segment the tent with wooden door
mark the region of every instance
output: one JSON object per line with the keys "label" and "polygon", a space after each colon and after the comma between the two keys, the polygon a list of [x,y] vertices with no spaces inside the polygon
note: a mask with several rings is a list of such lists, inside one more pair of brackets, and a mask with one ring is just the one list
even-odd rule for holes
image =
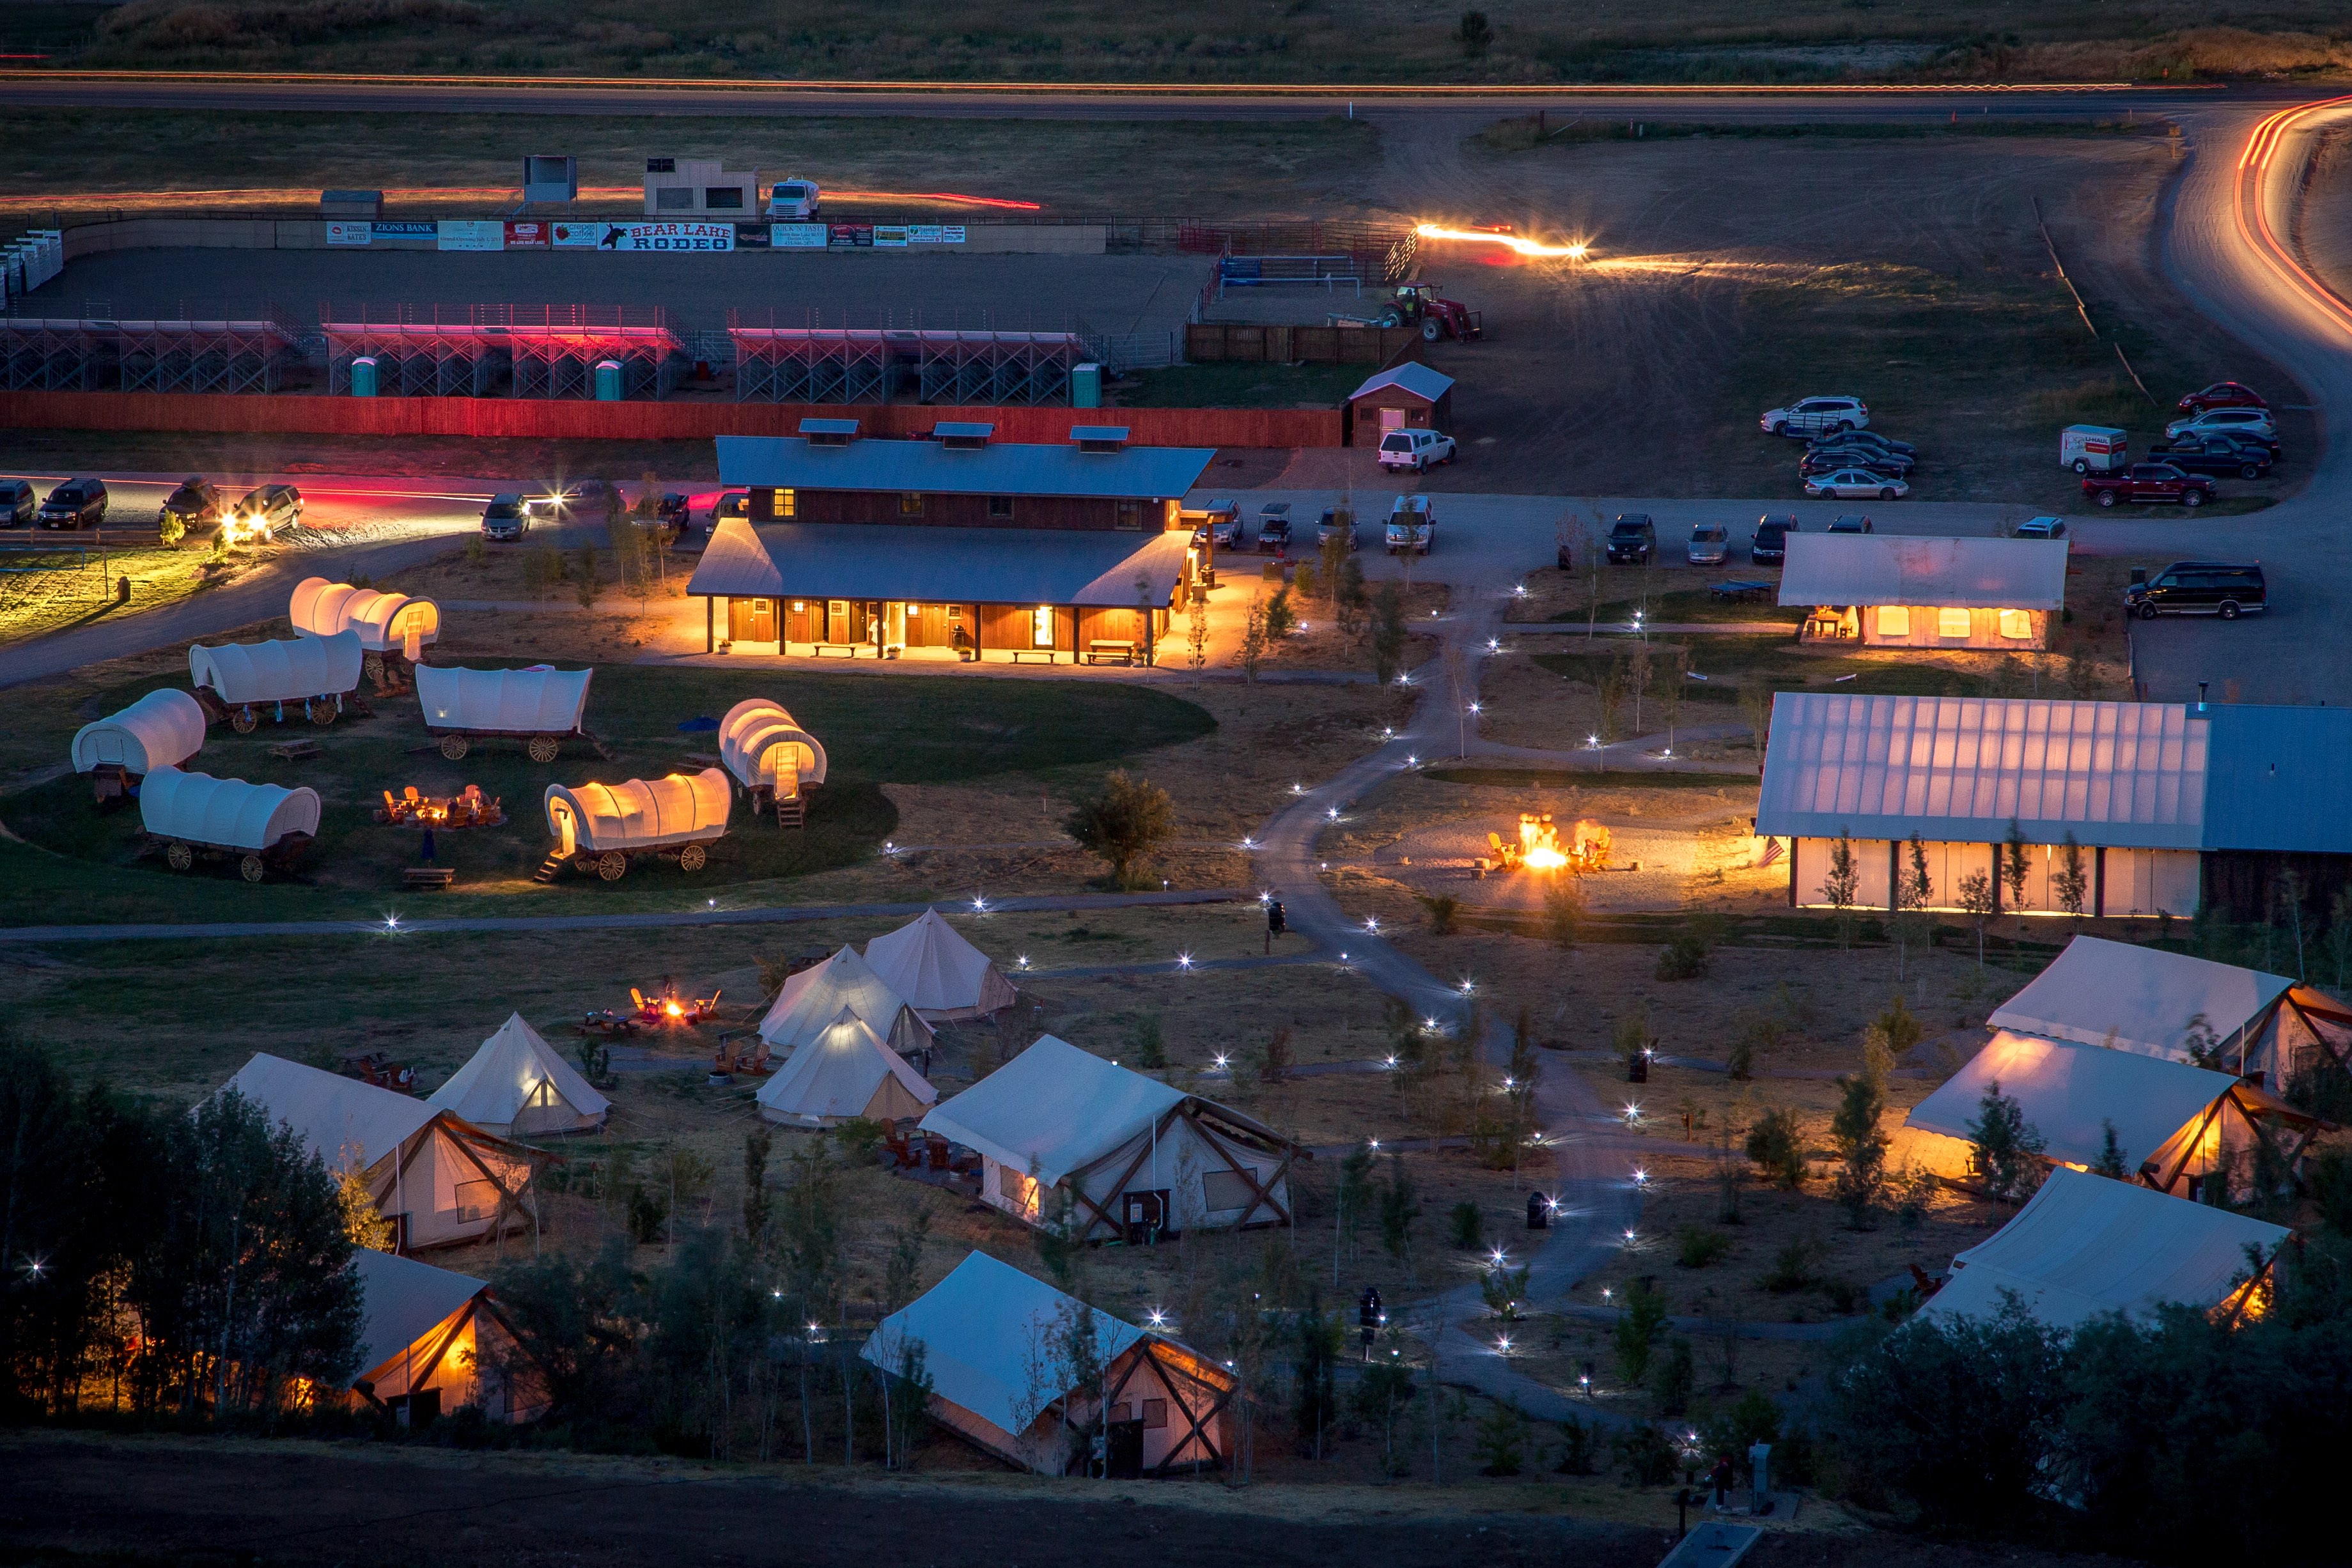
{"label": "tent with wooden door", "polygon": [[326,638],[349,630],[358,633],[365,653],[400,652],[413,661],[425,645],[437,641],[441,613],[433,600],[362,588],[316,576],[304,579],[294,588],[289,603],[289,620],[297,632]]}
{"label": "tent with wooden door", "polygon": [[761,1086],[756,1097],[765,1121],[803,1127],[835,1126],[855,1118],[887,1124],[921,1115],[938,1099],[935,1089],[854,1011],[845,1006],[816,1037],[798,1046],[788,1061]]}
{"label": "tent with wooden door", "polygon": [[81,727],[72,739],[71,758],[76,773],[89,773],[101,767],[118,768],[130,776],[142,776],[162,767],[175,767],[202,749],[208,722],[201,705],[187,693],[168,687],[150,692],[126,707]]}
{"label": "tent with wooden door", "polygon": [[915,1008],[922,1018],[935,1023],[989,1016],[1015,1002],[1018,993],[983,952],[957,932],[935,909],[927,909],[921,916],[900,929],[869,940],[865,952],[866,962],[895,991]]}
{"label": "tent with wooden door", "polygon": [[1954,1257],[1952,1276],[1919,1309],[1922,1320],[1996,1316],[2012,1293],[2032,1317],[2053,1327],[2072,1328],[2107,1312],[2144,1318],[2168,1303],[2183,1305],[2232,1319],[2264,1283],[2270,1262],[2290,1233],[2287,1228],[2206,1205],[2181,1201],[2143,1186],[2061,1167],[2053,1171],[2032,1198],[1991,1239]]}
{"label": "tent with wooden door", "polygon": [[482,1043],[471,1058],[425,1102],[494,1135],[517,1138],[595,1132],[604,1126],[611,1103],[516,1013]]}
{"label": "tent with wooden door", "polygon": [[286,1124],[332,1171],[358,1173],[380,1212],[394,1222],[401,1251],[476,1241],[534,1225],[533,1153],[415,1098],[264,1053],[256,1053],[224,1087],[257,1105],[271,1122]]}
{"label": "tent with wooden door", "polygon": [[1045,1035],[1010,1062],[929,1112],[920,1125],[982,1156],[982,1200],[1034,1227],[1066,1224],[1072,1237],[1090,1240],[1202,1228],[1247,1228],[1291,1224],[1289,1171],[1306,1150],[1249,1117]]}
{"label": "tent with wooden door", "polygon": [[1979,1178],[1969,1125],[1980,1120],[1985,1095],[1996,1084],[2042,1141],[2042,1159],[2050,1165],[2094,1167],[2102,1157],[2109,1126],[2133,1178],[2158,1191],[2195,1198],[2216,1171],[2235,1171],[2242,1185],[2251,1173],[2254,1150],[2265,1142],[2291,1173],[2321,1124],[2230,1074],[2100,1046],[2021,1035],[2002,1030],[1967,1066],[1911,1111],[1904,1124],[1910,1135],[1905,1156],[1960,1185]]}
{"label": "tent with wooden door", "polygon": [[2197,1048],[2217,1052],[2221,1067],[2281,1089],[2326,1057],[2352,1067],[2352,1007],[2292,978],[2154,947],[2078,935],[2042,973],[1990,1015],[1993,1027],[2188,1062]]}
{"label": "tent with wooden door", "polygon": [[527,1421],[547,1406],[541,1380],[527,1365],[514,1334],[483,1281],[390,1253],[361,1248],[352,1256],[352,1267],[362,1286],[361,1372],[350,1386],[364,1402],[393,1411],[403,1426],[417,1426],[460,1408],[479,1407],[493,1423]]}
{"label": "tent with wooden door", "polygon": [[[1222,1466],[1230,1451],[1234,1377],[1226,1369],[1171,1337],[1138,1328],[1076,1301],[1007,1263],[975,1250],[931,1290],[879,1324],[860,1353],[868,1363],[895,1376],[918,1350],[930,1384],[926,1410],[932,1420],[991,1455],[1024,1469],[1052,1476],[1086,1470],[1097,1430],[1104,1437],[1105,1471],[1116,1479]],[[1089,1318],[1102,1370],[1098,1394],[1075,1369],[1067,1348],[1071,1330]]]}
{"label": "tent with wooden door", "polygon": [[757,1028],[761,1039],[776,1051],[790,1051],[818,1037],[845,1008],[866,1024],[898,1054],[908,1057],[933,1046],[934,1032],[906,1000],[886,985],[854,948],[845,945],[823,962],[788,977]]}

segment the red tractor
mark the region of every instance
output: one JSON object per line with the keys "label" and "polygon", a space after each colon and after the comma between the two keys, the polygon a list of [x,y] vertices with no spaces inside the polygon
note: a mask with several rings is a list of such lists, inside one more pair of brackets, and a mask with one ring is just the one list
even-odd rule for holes
{"label": "red tractor", "polygon": [[1397,286],[1395,293],[1397,313],[1403,324],[1418,324],[1423,341],[1435,342],[1449,337],[1463,342],[1484,338],[1482,312],[1471,310],[1461,302],[1438,296],[1433,283],[1409,283]]}

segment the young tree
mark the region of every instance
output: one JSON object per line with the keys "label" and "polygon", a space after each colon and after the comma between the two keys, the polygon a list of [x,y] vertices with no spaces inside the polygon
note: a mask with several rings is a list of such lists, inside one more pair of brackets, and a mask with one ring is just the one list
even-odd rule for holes
{"label": "young tree", "polygon": [[1457,25],[1455,38],[1468,57],[1476,58],[1485,55],[1495,41],[1495,30],[1484,11],[1473,9],[1463,12]]}
{"label": "young tree", "polygon": [[743,1158],[744,1189],[742,1203],[742,1216],[746,1239],[755,1249],[760,1245],[770,1220],[771,1200],[766,1183],[767,1164],[772,1148],[772,1135],[763,1127],[745,1133]]}
{"label": "young tree", "polygon": [[1976,934],[1979,967],[1985,964],[1984,940],[1988,924],[1995,911],[1992,878],[1985,872],[1972,872],[1962,877],[1958,884],[1960,907],[1969,919]]}
{"label": "young tree", "polygon": [[1555,875],[1547,882],[1543,890],[1543,921],[1546,933],[1555,946],[1563,950],[1572,950],[1576,946],[1585,913],[1585,903],[1580,883],[1575,877]]}
{"label": "young tree", "polygon": [[1080,846],[1108,863],[1114,882],[1121,888],[1133,886],[1136,869],[1173,835],[1173,805],[1165,790],[1120,768],[1108,774],[1100,791],[1081,800],[1066,821],[1066,829]]}
{"label": "young tree", "polygon": [[1623,653],[1622,649],[1613,655],[1594,684],[1599,711],[1599,732],[1603,742],[1612,743],[1623,737],[1622,706],[1630,679]]}
{"label": "young tree", "polygon": [[600,597],[602,586],[598,572],[595,548],[592,545],[584,545],[580,548],[578,572],[575,583],[576,596],[583,610],[593,611]]}
{"label": "young tree", "polygon": [[1239,664],[1246,680],[1255,683],[1262,666],[1268,642],[1267,611],[1264,600],[1254,599],[1246,611],[1239,653]]}
{"label": "young tree", "polygon": [[1841,947],[1844,947],[1849,941],[1852,910],[1857,900],[1859,892],[1859,873],[1850,834],[1843,828],[1832,847],[1829,868],[1821,887],[1823,898],[1835,910]]}
{"label": "young tree", "polygon": [[2053,892],[2062,910],[2075,918],[2078,924],[2084,916],[2090,882],[2081,846],[2074,831],[2070,828],[2063,836],[2059,869],[2051,879]]}
{"label": "young tree", "polygon": [[1672,750],[1675,729],[1684,698],[1690,650],[1679,645],[1668,649],[1662,667],[1656,694],[1660,718],[1666,727],[1668,750]]}
{"label": "young tree", "polygon": [[[1377,1188],[1371,1173],[1375,1157],[1368,1142],[1360,1138],[1353,1149],[1341,1159],[1336,1194],[1335,1234],[1344,1239],[1349,1259],[1357,1257],[1361,1226],[1377,1206]],[[1339,1264],[1335,1247],[1335,1290]]]}
{"label": "young tree", "polygon": [[1292,589],[1286,584],[1277,588],[1265,603],[1264,630],[1266,642],[1269,645],[1287,637],[1296,630],[1298,619],[1292,602]]}
{"label": "young tree", "polygon": [[1841,1163],[1833,1183],[1833,1197],[1847,1212],[1849,1224],[1856,1230],[1869,1228],[1886,1186],[1885,1162],[1888,1140],[1879,1127],[1885,1107],[1884,1054],[1871,1051],[1862,1071],[1839,1078],[1840,1102],[1832,1120],[1832,1139]]}
{"label": "young tree", "polygon": [[1384,687],[1391,684],[1400,673],[1408,644],[1405,600],[1402,590],[1393,579],[1383,582],[1371,597],[1367,644],[1377,683]]}
{"label": "young tree", "polygon": [[2326,947],[2333,967],[2335,987],[2340,991],[2346,988],[2348,979],[2352,979],[2352,883],[2337,888],[2330,904],[2329,923],[2326,936]]}
{"label": "young tree", "polygon": [[2308,890],[2302,875],[2290,864],[2279,872],[2273,892],[2276,907],[2287,928],[2286,933],[2293,942],[2296,956],[2296,974],[2299,980],[2307,980],[2305,905]]}
{"label": "young tree", "polygon": [[1401,1154],[1392,1153],[1390,1161],[1390,1180],[1380,1199],[1380,1228],[1383,1248],[1403,1269],[1409,1281],[1416,1278],[1414,1264],[1414,1226],[1422,1212],[1413,1183],[1407,1173]]}
{"label": "young tree", "polygon": [[1645,733],[1643,723],[1643,704],[1654,679],[1654,661],[1649,643],[1643,638],[1634,642],[1628,663],[1628,683],[1633,697],[1633,733],[1637,737]]}
{"label": "young tree", "polygon": [[1381,1447],[1381,1472],[1391,1478],[1408,1473],[1409,1466],[1398,1436],[1412,1409],[1419,1392],[1416,1371],[1394,1347],[1386,1347],[1386,1354],[1378,1354],[1364,1366],[1349,1395],[1349,1412],[1358,1423],[1378,1431]]}
{"label": "young tree", "polygon": [[1898,981],[1904,977],[1907,950],[1914,942],[1925,943],[1933,932],[1927,915],[1934,887],[1921,835],[1915,832],[1906,845],[1906,862],[1896,880],[1895,894]]}
{"label": "young tree", "polygon": [[[1342,508],[1335,517],[1336,527],[1321,538],[1318,545],[1319,570],[1315,581],[1322,585],[1336,622],[1344,569],[1350,559],[1348,537],[1352,528],[1352,515]],[[1349,629],[1342,626],[1343,634]]]}
{"label": "young tree", "polygon": [[2092,1173],[2116,1180],[2129,1180],[2130,1171],[2126,1155],[2120,1145],[2117,1132],[2111,1119],[2103,1122],[2104,1138],[2102,1149],[2091,1167]]}
{"label": "young tree", "polygon": [[1646,1381],[1654,1345],[1666,1328],[1669,1311],[1667,1297],[1646,1278],[1637,1279],[1624,1292],[1624,1303],[1613,1333],[1618,1366],[1627,1384],[1639,1385]]}
{"label": "young tree", "polygon": [[1982,1181],[1989,1195],[2000,1200],[2021,1201],[2040,1185],[2042,1137],[2025,1117],[2017,1100],[2002,1094],[1998,1080],[1990,1082],[1979,1103],[1979,1117],[1967,1124]]}
{"label": "young tree", "polygon": [[1745,1153],[1761,1175],[1784,1190],[1794,1190],[1801,1185],[1809,1173],[1802,1145],[1801,1125],[1793,1109],[1783,1107],[1768,1111],[1750,1127],[1744,1145]]}
{"label": "young tree", "polygon": [[2030,873],[2027,846],[2018,820],[2011,818],[2000,852],[2000,875],[2010,895],[2011,907],[2018,918],[2018,935],[2021,939],[2025,931],[2024,916],[2026,892]]}
{"label": "young tree", "polygon": [[1327,1438],[1335,1437],[1339,1412],[1336,1366],[1345,1346],[1344,1330],[1339,1315],[1323,1312],[1318,1297],[1311,1297],[1308,1307],[1296,1315],[1292,1353],[1295,1384],[1295,1423],[1298,1440],[1318,1461],[1324,1457]]}
{"label": "young tree", "polygon": [[1752,746],[1760,764],[1768,745],[1774,695],[1767,680],[1760,674],[1751,672],[1741,675],[1737,687],[1738,700],[1741,716],[1750,730]]}
{"label": "young tree", "polygon": [[1193,683],[1198,684],[1206,666],[1209,632],[1209,618],[1205,591],[1195,591],[1192,596],[1188,612],[1187,635],[1187,663]]}

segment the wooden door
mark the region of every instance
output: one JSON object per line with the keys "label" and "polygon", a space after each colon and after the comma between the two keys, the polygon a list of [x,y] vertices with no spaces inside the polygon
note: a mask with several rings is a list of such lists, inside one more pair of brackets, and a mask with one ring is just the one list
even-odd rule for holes
{"label": "wooden door", "polygon": [[826,604],[826,626],[824,641],[836,644],[852,643],[853,639],[850,622],[850,602],[843,600],[829,600]]}

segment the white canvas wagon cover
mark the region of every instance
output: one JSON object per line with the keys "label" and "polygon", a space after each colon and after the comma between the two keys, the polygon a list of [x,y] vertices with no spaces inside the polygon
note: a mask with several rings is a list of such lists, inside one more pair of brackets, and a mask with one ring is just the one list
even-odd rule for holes
{"label": "white canvas wagon cover", "polygon": [[210,688],[223,703],[233,706],[255,703],[299,701],[322,695],[339,695],[354,691],[360,681],[364,653],[359,632],[345,630],[331,636],[301,636],[289,640],[209,647],[199,644],[189,649],[193,685]]}
{"label": "white canvas wagon cover", "polygon": [[933,909],[929,909],[910,925],[869,941],[864,956],[869,967],[927,1020],[936,1022],[983,1017],[1014,1003],[1016,991],[982,951],[967,940]]}
{"label": "white canvas wagon cover", "polygon": [[322,638],[348,630],[360,633],[364,650],[378,653],[404,648],[408,632],[415,632],[421,643],[437,641],[440,611],[434,600],[360,588],[315,576],[302,580],[292,591],[289,616],[296,632]]}
{"label": "white canvas wagon cover", "polygon": [[651,848],[723,836],[731,810],[733,789],[726,774],[714,767],[688,775],[675,773],[655,780],[634,779],[616,784],[585,783],[575,786],[550,785],[544,798],[550,832],[560,838],[563,832],[557,817],[559,801],[572,810],[579,847],[591,852]]}
{"label": "white canvas wagon cover", "polygon": [[780,770],[788,765],[804,786],[822,785],[824,780],[828,760],[824,747],[780,705],[767,699],[747,699],[730,709],[721,723],[719,734],[721,762],[746,787],[774,784]]}
{"label": "white canvas wagon cover", "polygon": [[2257,1024],[2294,984],[2291,978],[2148,946],[2079,936],[2039,976],[1990,1016],[1992,1026],[2074,1040],[2176,1061],[2188,1060],[2188,1039],[2196,1020],[2226,1042],[2242,1028]]}
{"label": "white canvas wagon cover", "polygon": [[593,669],[561,671],[541,666],[520,670],[487,670],[420,666],[415,673],[418,696],[428,729],[501,734],[566,735],[578,733]]}
{"label": "white canvas wagon cover", "polygon": [[603,1124],[611,1103],[566,1061],[516,1012],[425,1103],[490,1132],[511,1136],[591,1130]]}
{"label": "white canvas wagon cover", "polygon": [[152,691],[118,712],[83,727],[74,737],[71,750],[73,767],[78,773],[87,773],[102,765],[116,765],[135,775],[180,763],[201,749],[208,723],[201,705],[188,694],[171,687]]}
{"label": "white canvas wagon cover", "polygon": [[2229,1299],[2235,1281],[2252,1273],[2246,1249],[2256,1247],[2266,1261],[2290,1233],[2285,1228],[2120,1181],[2061,1167],[2054,1170],[2032,1199],[1992,1238],[1954,1258],[1955,1275],[1921,1308],[1921,1317],[1993,1316],[2000,1310],[2002,1291],[2015,1291],[2032,1316],[2053,1326],[2072,1327],[2105,1312],[2144,1315],[2166,1302],[2209,1310]]}
{"label": "white canvas wagon cover", "polygon": [[883,982],[852,947],[845,946],[824,961],[788,977],[757,1029],[761,1040],[774,1049],[790,1051],[814,1040],[846,1008],[902,1055],[930,1046],[934,1033],[908,1003]]}
{"label": "white canvas wagon cover", "polygon": [[247,851],[266,850],[291,833],[317,834],[320,813],[320,797],[310,787],[289,789],[168,768],[151,769],[139,791],[142,827],[154,837]]}
{"label": "white canvas wagon cover", "polygon": [[806,1125],[830,1125],[856,1116],[885,1123],[919,1114],[937,1101],[937,1091],[848,1007],[843,1007],[824,1030],[795,1051],[789,1061],[762,1086],[756,1096],[766,1119]]}

